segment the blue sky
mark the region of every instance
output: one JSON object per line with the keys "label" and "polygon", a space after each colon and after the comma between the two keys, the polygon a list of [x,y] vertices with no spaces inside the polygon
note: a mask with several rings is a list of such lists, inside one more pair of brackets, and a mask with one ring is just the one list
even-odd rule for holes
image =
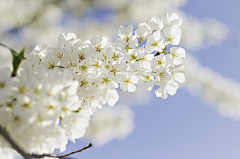
{"label": "blue sky", "polygon": [[[165,100],[159,98],[155,98],[147,106],[141,107],[133,107],[136,116],[135,119],[136,127],[133,133],[127,137],[125,141],[112,141],[103,147],[99,148],[94,147],[86,151],[72,156],[77,158],[86,159],[130,159],[134,158],[143,159],[149,158],[154,159],[227,159],[240,159],[240,122],[232,121],[231,119],[222,117],[209,105],[197,97],[190,96],[184,89],[180,89],[176,95]],[[238,33],[240,26],[240,22],[239,18],[240,14],[239,5],[240,7],[240,1],[238,0],[189,0],[188,4],[182,10],[199,18],[210,17],[214,18],[227,24],[230,30],[229,36],[223,44],[219,46],[212,47],[208,49],[197,52],[193,52],[194,56],[205,66],[209,67],[223,75],[234,79],[240,82],[240,73],[239,68],[240,64],[240,45],[238,41]],[[66,153],[77,150],[89,144],[85,141],[79,139],[76,144],[69,144]]]}

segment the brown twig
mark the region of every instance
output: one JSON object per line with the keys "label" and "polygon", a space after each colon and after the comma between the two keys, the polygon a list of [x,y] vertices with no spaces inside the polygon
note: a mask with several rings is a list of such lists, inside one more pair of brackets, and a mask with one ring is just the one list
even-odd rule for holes
{"label": "brown twig", "polygon": [[85,147],[84,147],[81,149],[77,151],[72,152],[68,154],[61,156],[59,156],[59,158],[63,158],[71,155],[82,151],[92,147],[94,145],[91,143],[89,143],[89,145]]}
{"label": "brown twig", "polygon": [[92,142],[91,144],[90,142],[89,145],[85,147],[84,147],[81,149],[70,153],[62,156],[48,155],[36,155],[32,154],[31,156],[35,158],[52,157],[55,158],[61,158],[59,159],[64,158],[73,154],[80,152],[89,148],[93,146]]}
{"label": "brown twig", "polygon": [[82,149],[75,151],[65,155],[60,156],[52,155],[39,155],[31,154],[31,155],[24,152],[16,142],[12,139],[7,131],[1,126],[0,127],[0,134],[9,142],[13,149],[14,149],[19,153],[26,159],[40,158],[47,157],[60,158],[60,159],[82,151],[87,149],[93,146],[92,142],[91,144],[90,142],[88,146],[82,148]]}

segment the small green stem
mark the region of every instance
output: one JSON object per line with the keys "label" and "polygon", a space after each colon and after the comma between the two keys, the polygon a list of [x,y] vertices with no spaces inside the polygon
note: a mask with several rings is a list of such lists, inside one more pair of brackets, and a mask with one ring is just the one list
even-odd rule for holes
{"label": "small green stem", "polygon": [[146,40],[147,39],[145,39],[141,37],[140,38],[137,48],[136,46],[137,49],[141,43]]}
{"label": "small green stem", "polygon": [[15,54],[16,56],[17,52],[15,50],[9,47],[4,44],[0,43],[0,46],[2,46],[10,50],[12,54]]}

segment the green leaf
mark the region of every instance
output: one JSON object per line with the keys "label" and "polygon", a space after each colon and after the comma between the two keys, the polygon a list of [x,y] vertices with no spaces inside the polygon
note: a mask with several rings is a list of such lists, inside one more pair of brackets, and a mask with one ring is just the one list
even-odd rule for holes
{"label": "green leaf", "polygon": [[23,48],[18,55],[14,50],[11,50],[12,55],[13,59],[12,63],[13,67],[13,69],[12,76],[16,76],[17,72],[18,69],[20,64],[24,58],[25,48]]}
{"label": "green leaf", "polygon": [[12,55],[12,60],[13,58],[12,63],[13,69],[12,76],[15,76],[17,72],[18,68],[20,64],[24,58],[25,48],[24,48],[19,52],[21,53],[18,53],[13,49],[1,43],[0,42],[0,46],[2,46],[10,50]]}

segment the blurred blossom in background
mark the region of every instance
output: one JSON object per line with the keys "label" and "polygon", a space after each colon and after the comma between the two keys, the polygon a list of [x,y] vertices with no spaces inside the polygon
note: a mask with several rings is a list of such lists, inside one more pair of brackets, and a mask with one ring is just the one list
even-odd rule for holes
{"label": "blurred blossom in background", "polygon": [[[137,28],[137,24],[145,21],[153,16],[160,16],[166,13],[177,13],[183,20],[182,27],[182,38],[180,46],[186,46],[187,54],[185,75],[186,79],[185,84],[181,85],[184,90],[180,90],[172,99],[163,100],[154,96],[154,91],[150,92],[140,88],[134,93],[119,92],[120,98],[118,106],[110,107],[106,106],[95,114],[88,129],[84,140],[80,140],[75,144],[69,143],[66,153],[76,150],[90,142],[103,148],[93,148],[87,151],[73,156],[85,158],[140,158],[205,158],[239,158],[240,136],[239,122],[234,122],[228,118],[222,118],[222,116],[238,121],[240,117],[240,87],[239,82],[240,78],[239,65],[240,58],[239,49],[239,31],[240,25],[234,17],[240,14],[237,7],[240,3],[236,0],[231,3],[225,2],[204,0],[200,1],[174,0],[72,0],[66,1],[62,0],[20,1],[8,0],[10,1],[0,1],[0,41],[17,50],[25,46],[28,53],[38,44],[56,45],[58,36],[62,33],[74,32],[82,41],[88,40],[95,35],[107,36],[112,40],[117,37],[117,30],[120,25],[126,26],[131,23]],[[7,50],[0,47],[0,68],[11,67],[11,53]],[[201,103],[195,96],[199,97],[207,102]],[[123,142],[116,142],[116,140],[128,138]],[[212,106],[214,111],[205,105]],[[191,95],[190,97],[185,91]]]}
{"label": "blurred blossom in background", "polygon": [[126,25],[130,23],[135,24],[135,25],[148,19],[153,16],[160,16],[167,12],[170,13],[177,13],[184,21],[184,22],[181,28],[183,33],[182,43],[192,50],[201,49],[203,45],[205,46],[217,45],[226,37],[228,30],[226,26],[221,22],[211,18],[198,19],[192,15],[187,14],[186,15],[182,9],[186,4],[188,0],[115,0],[78,0],[80,1],[70,0],[66,1],[60,0],[25,1],[8,1],[1,1],[0,12],[0,29],[1,33],[0,40],[12,45],[16,46],[27,46],[27,48],[32,48],[38,44],[46,43],[51,46],[56,43],[57,37],[62,33],[73,32],[84,41],[90,39],[97,34],[103,36],[107,36],[112,40],[117,34],[117,30],[120,25]]}
{"label": "blurred blossom in background", "polygon": [[102,110],[95,113],[91,120],[90,126],[88,127],[87,132],[85,136],[87,138],[97,146],[102,146],[106,144],[108,142],[114,139],[123,140],[133,131],[134,127],[134,120],[133,122],[134,113],[131,109],[124,105],[117,105],[113,107],[103,107]]}

